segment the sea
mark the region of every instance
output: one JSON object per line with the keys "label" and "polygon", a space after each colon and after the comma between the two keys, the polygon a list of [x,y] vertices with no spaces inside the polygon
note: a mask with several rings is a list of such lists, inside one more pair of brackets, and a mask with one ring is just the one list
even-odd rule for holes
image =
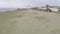
{"label": "sea", "polygon": [[17,9],[15,8],[0,8],[0,12],[12,11]]}

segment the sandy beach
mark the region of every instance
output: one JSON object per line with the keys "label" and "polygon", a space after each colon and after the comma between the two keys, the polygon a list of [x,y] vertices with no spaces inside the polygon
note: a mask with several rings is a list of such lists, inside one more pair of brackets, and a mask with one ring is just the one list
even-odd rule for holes
{"label": "sandy beach", "polygon": [[31,10],[18,10],[20,11],[16,10],[18,11],[6,12],[0,13],[0,34],[60,34],[60,14],[53,13],[47,12],[37,11],[39,10],[35,10],[29,9]]}

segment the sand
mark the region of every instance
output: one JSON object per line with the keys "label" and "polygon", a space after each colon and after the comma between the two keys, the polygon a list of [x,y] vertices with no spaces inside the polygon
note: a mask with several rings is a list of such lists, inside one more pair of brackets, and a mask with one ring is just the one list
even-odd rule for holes
{"label": "sand", "polygon": [[0,13],[0,34],[60,34],[60,14],[52,13],[45,12],[34,10],[30,9],[32,10],[21,10],[17,11],[9,12]]}

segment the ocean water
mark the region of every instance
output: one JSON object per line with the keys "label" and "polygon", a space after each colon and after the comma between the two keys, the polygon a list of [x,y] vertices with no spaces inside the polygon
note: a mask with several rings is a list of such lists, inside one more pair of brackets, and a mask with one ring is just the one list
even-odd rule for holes
{"label": "ocean water", "polygon": [[10,11],[15,10],[17,9],[15,8],[0,8],[0,12]]}

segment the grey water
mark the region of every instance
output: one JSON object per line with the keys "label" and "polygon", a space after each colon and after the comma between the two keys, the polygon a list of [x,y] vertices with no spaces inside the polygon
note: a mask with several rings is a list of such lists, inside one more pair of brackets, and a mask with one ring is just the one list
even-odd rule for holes
{"label": "grey water", "polygon": [[15,8],[0,8],[0,12],[12,11],[17,9]]}

